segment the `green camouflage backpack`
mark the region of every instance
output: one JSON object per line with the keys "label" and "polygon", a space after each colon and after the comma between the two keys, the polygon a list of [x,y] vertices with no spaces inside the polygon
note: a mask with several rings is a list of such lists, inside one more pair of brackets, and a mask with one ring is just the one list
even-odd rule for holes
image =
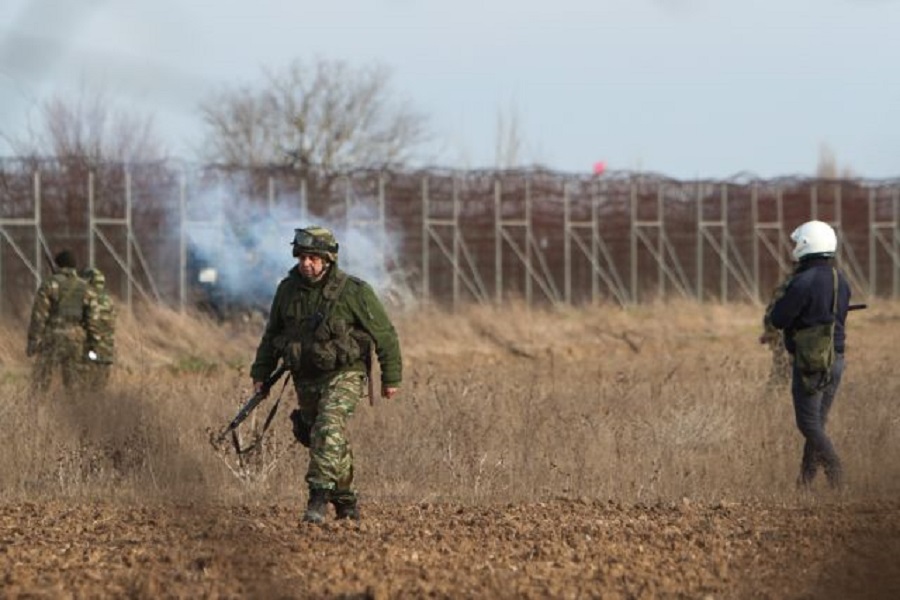
{"label": "green camouflage backpack", "polygon": [[834,340],[835,322],[837,310],[838,280],[836,270],[832,269],[834,285],[834,293],[831,322],[813,326],[795,331],[793,335],[795,346],[794,358],[796,366],[800,372],[804,386],[808,393],[813,393],[823,388],[831,382],[831,369],[835,360]]}

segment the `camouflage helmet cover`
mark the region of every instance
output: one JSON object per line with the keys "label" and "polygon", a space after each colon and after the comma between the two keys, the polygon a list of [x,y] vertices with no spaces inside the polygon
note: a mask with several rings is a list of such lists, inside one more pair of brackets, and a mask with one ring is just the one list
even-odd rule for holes
{"label": "camouflage helmet cover", "polygon": [[332,231],[326,228],[318,226],[311,226],[311,227],[295,229],[294,237],[292,242],[293,250],[293,254],[295,257],[301,254],[311,254],[320,256],[336,263],[339,249],[339,245]]}

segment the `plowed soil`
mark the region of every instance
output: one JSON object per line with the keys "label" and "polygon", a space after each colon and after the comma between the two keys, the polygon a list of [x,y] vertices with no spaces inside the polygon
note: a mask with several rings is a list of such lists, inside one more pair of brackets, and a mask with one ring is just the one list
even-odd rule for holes
{"label": "plowed soil", "polygon": [[[540,312],[479,310],[447,318],[429,312],[401,327],[405,356],[404,384],[399,399],[361,405],[351,425],[363,515],[361,521],[303,525],[305,455],[293,441],[286,408],[278,415],[260,451],[238,464],[232,452],[210,447],[208,433],[225,425],[249,390],[247,373],[226,365],[248,365],[257,338],[163,311],[123,323],[123,356],[110,393],[88,399],[56,396],[36,400],[28,391],[26,363],[12,370],[11,335],[0,335],[0,440],[8,442],[0,457],[0,598],[728,598],[900,598],[900,423],[896,409],[900,386],[895,360],[900,311],[893,304],[854,315],[852,360],[828,425],[845,465],[846,489],[834,494],[822,480],[808,493],[793,486],[802,447],[788,391],[765,386],[772,358],[757,342],[759,315],[756,307],[659,305],[624,311]],[[241,427],[251,440],[252,422]]]}
{"label": "plowed soil", "polygon": [[365,598],[424,597],[451,598],[642,598],[665,597],[716,598],[755,597],[784,598],[900,598],[900,505],[888,503],[848,504],[811,498],[807,506],[781,507],[736,504],[625,506],[586,500],[560,500],[546,503],[479,507],[438,504],[366,503],[362,522],[299,523],[299,504],[245,506],[165,505],[130,507],[111,505],[16,504],[0,507],[0,585],[3,597],[153,597]]}

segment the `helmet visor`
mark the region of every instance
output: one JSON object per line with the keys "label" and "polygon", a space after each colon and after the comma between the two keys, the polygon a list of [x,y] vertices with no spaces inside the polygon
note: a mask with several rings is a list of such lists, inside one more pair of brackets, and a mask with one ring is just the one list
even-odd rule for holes
{"label": "helmet visor", "polygon": [[304,229],[296,229],[293,241],[293,245],[302,249],[314,252],[335,253],[338,251],[338,245],[312,233]]}

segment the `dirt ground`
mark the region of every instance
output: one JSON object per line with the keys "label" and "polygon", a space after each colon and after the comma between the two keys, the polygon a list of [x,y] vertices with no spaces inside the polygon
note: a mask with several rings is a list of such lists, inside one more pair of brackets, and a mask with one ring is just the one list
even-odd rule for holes
{"label": "dirt ground", "polygon": [[425,597],[448,598],[642,598],[665,597],[716,598],[900,598],[900,503],[847,504],[811,498],[807,506],[782,507],[734,504],[626,506],[583,500],[563,499],[546,503],[479,507],[439,504],[406,505],[368,502],[361,523],[330,521],[320,527],[298,523],[299,505],[219,506],[197,505],[118,506],[114,505],[15,504],[0,507],[0,593],[4,597],[151,597],[364,598]]}

